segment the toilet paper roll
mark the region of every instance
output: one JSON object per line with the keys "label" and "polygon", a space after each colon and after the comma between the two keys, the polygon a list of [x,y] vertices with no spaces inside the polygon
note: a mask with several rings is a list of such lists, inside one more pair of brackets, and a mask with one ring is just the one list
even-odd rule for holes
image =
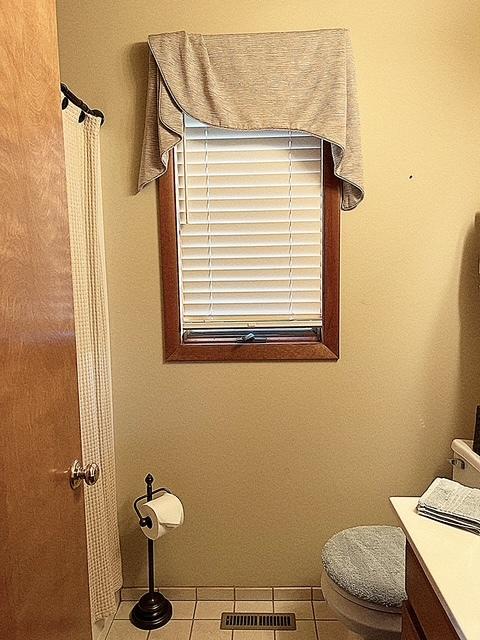
{"label": "toilet paper roll", "polygon": [[182,524],[184,520],[184,511],[183,506],[179,498],[173,494],[165,493],[159,497],[143,504],[139,508],[142,516],[150,518],[152,523],[151,529],[145,526],[141,528],[147,538],[155,540],[164,535],[170,530],[176,528]]}

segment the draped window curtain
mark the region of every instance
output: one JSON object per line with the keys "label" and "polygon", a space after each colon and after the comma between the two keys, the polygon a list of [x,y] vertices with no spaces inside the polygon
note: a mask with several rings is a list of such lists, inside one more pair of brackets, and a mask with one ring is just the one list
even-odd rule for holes
{"label": "draped window curtain", "polygon": [[138,186],[139,190],[166,172],[169,156],[169,151],[184,139],[184,114],[213,127],[242,130],[284,130],[304,132],[321,139],[331,145],[335,173],[342,183],[342,209],[354,209],[364,197],[359,118],[353,57],[349,33],[347,29],[325,29],[316,31],[202,35],[179,32],[150,35],[148,41],[150,48],[144,141]]}
{"label": "draped window curtain", "polygon": [[80,109],[69,101],[63,112],[63,121],[73,285],[82,452],[84,463],[97,462],[101,469],[100,480],[93,486],[84,486],[87,539],[87,552],[92,620],[97,620],[113,614],[116,608],[115,592],[121,587],[122,579],[116,499],[113,422],[106,282],[105,275],[100,166],[100,118],[87,113],[83,122],[79,122]]}

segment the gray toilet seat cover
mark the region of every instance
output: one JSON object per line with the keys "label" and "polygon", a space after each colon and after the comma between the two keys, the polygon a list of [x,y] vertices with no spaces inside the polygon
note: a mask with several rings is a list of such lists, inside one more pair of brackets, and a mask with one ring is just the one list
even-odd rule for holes
{"label": "gray toilet seat cover", "polygon": [[340,587],[357,598],[388,607],[400,607],[403,600],[407,598],[405,587],[405,537],[401,528],[390,526],[360,526],[341,531],[328,540],[322,551],[322,560],[324,569],[330,578]]}

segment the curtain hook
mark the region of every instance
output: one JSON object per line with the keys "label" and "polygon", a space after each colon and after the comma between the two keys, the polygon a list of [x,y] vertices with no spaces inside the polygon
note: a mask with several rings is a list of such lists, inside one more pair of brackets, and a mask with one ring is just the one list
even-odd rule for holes
{"label": "curtain hook", "polygon": [[84,111],[82,110],[79,115],[78,122],[81,123],[85,120],[86,115]]}
{"label": "curtain hook", "polygon": [[64,96],[62,100],[61,106],[62,110],[66,109],[69,103],[69,101],[67,96]]}

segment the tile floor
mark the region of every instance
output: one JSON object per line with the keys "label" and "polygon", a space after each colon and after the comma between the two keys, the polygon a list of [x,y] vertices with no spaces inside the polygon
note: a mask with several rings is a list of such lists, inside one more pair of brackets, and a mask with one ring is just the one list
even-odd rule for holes
{"label": "tile floor", "polygon": [[[251,601],[238,601],[192,600],[190,601],[172,601],[173,609],[173,619],[163,628],[149,632],[140,630],[132,626],[128,618],[135,601],[121,601],[106,640],[347,640],[348,636],[346,629],[334,617],[326,602],[322,601],[289,601],[285,600]],[[228,631],[219,629],[221,614],[226,611],[249,612],[290,612],[296,614],[297,624],[297,631]]]}

